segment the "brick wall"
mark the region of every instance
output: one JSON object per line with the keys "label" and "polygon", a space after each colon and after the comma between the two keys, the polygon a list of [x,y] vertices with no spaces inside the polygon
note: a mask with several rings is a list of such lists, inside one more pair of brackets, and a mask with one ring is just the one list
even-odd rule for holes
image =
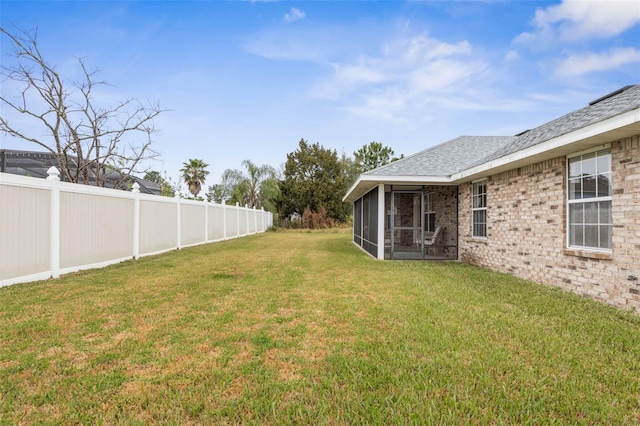
{"label": "brick wall", "polygon": [[[640,310],[640,135],[616,142],[612,144],[612,163],[614,180],[613,193],[613,254],[617,269],[611,278],[615,288],[614,297],[618,298],[619,304],[625,303]],[[639,281],[627,281],[628,274],[638,277]]]}
{"label": "brick wall", "polygon": [[440,236],[436,253],[440,255],[455,259],[457,258],[457,228],[458,224],[457,209],[457,188],[454,186],[427,186],[425,189],[425,194],[431,193],[433,198],[434,208],[436,215],[436,227],[440,227],[442,235]]}
{"label": "brick wall", "polygon": [[487,239],[473,238],[471,234],[471,183],[459,185],[459,257],[463,261],[501,271],[538,282],[558,287],[620,307],[640,310],[640,281],[627,281],[628,274],[640,275],[640,136],[636,136],[611,143],[613,188],[613,245],[611,254],[566,249],[566,157],[557,158],[491,176],[487,180]]}

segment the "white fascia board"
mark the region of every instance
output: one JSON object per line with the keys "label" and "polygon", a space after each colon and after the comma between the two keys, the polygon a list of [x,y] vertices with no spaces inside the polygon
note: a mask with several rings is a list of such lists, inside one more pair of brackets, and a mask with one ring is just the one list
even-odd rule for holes
{"label": "white fascia board", "polygon": [[[418,184],[422,185],[433,184],[450,184],[452,179],[448,176],[402,176],[368,175],[361,175],[352,186],[343,198],[343,202],[356,200],[379,184],[389,184],[414,185]],[[352,196],[355,192],[356,196]]]}
{"label": "white fascia board", "polygon": [[440,183],[449,183],[452,179],[448,176],[394,176],[374,175],[370,175],[364,177],[363,181],[390,184],[405,184],[403,183],[412,184],[417,184]]}
{"label": "white fascia board", "polygon": [[638,108],[600,122],[587,126],[519,151],[513,153],[500,158],[463,171],[452,175],[450,181],[455,182],[464,181],[467,177],[483,174],[497,168],[541,154],[545,152],[564,147],[573,143],[627,126],[640,122],[640,108]]}
{"label": "white fascia board", "polygon": [[349,189],[346,194],[343,198],[342,200],[344,203],[349,196],[359,185],[362,179],[362,175],[360,175],[352,185]]}

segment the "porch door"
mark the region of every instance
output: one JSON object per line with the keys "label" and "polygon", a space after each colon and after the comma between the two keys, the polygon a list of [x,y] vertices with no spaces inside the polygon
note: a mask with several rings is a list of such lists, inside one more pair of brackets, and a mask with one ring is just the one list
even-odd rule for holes
{"label": "porch door", "polygon": [[424,255],[424,225],[423,221],[424,215],[424,191],[392,190],[391,195],[390,241],[391,249],[390,255],[391,259],[423,259]]}

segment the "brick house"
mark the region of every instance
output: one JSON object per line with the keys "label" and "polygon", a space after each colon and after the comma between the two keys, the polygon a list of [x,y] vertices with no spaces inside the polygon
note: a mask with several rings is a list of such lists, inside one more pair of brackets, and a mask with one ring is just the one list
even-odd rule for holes
{"label": "brick house", "polygon": [[585,107],[528,131],[510,137],[462,136],[361,175],[343,199],[354,204],[354,243],[377,259],[445,259],[458,260],[504,272],[540,283],[558,287],[620,307],[640,310],[640,241],[640,85],[628,86],[595,100]]}

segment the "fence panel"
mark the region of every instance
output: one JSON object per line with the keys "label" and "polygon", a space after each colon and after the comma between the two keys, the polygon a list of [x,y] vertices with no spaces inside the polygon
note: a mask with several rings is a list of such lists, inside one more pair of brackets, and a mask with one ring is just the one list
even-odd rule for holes
{"label": "fence panel", "polygon": [[169,250],[176,247],[178,238],[177,227],[169,224],[177,224],[177,209],[175,200],[166,197],[146,196],[140,202],[140,228],[139,232],[140,238],[140,255],[147,255]]}
{"label": "fence panel", "polygon": [[208,206],[208,239],[211,241],[220,241],[226,239],[225,213],[225,206],[216,204],[212,204]]}
{"label": "fence panel", "polygon": [[238,207],[229,206],[229,207],[225,209],[226,225],[226,238],[235,238],[239,236],[238,227],[239,227],[238,222]]}
{"label": "fence panel", "polygon": [[70,192],[61,189],[60,198],[60,270],[74,269],[131,257],[133,245],[133,199],[102,195]]}
{"label": "fence panel", "polygon": [[187,246],[206,242],[205,241],[205,208],[204,203],[199,202],[198,203],[181,201],[181,213],[180,217],[181,221],[181,246]]}
{"label": "fence panel", "polygon": [[52,277],[57,278],[59,274],[81,269],[98,267],[128,259],[162,252],[186,246],[228,239],[264,231],[272,220],[272,213],[236,206],[226,206],[188,200],[175,199],[139,193],[135,184],[132,192],[86,186],[59,181],[57,172],[53,167],[47,180],[0,173],[0,286]]}
{"label": "fence panel", "polygon": [[246,209],[239,209],[238,212],[238,221],[239,227],[238,232],[238,236],[243,236],[247,235],[248,231],[248,213]]}
{"label": "fence panel", "polygon": [[264,231],[264,211],[259,209],[256,213],[256,232],[259,233]]}
{"label": "fence panel", "polygon": [[51,194],[49,189],[26,187],[11,185],[0,185],[0,282],[23,276],[37,276],[37,274],[44,274],[42,278],[47,278],[50,268],[50,230]]}
{"label": "fence panel", "polygon": [[263,212],[262,224],[263,224],[261,231],[265,231],[272,226],[273,226],[273,216],[271,213],[267,212]]}

